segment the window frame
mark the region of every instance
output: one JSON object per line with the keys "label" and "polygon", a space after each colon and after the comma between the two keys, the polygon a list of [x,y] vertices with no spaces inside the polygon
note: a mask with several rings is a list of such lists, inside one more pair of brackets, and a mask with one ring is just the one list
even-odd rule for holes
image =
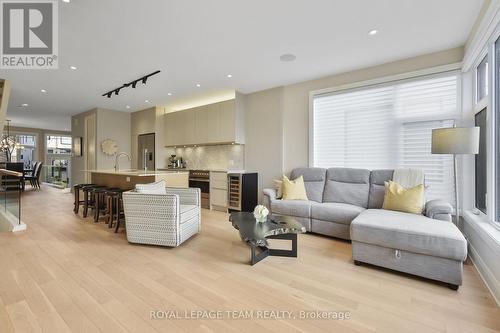
{"label": "window frame", "polygon": [[[480,61],[474,66],[474,105],[481,104],[487,104],[487,100],[489,97],[491,90],[491,79],[489,74],[491,70],[491,65],[490,52],[485,51],[481,53],[482,57],[479,57]],[[486,94],[479,100],[479,87],[480,87],[478,78],[480,73],[479,68],[485,59],[487,64],[485,73],[486,85]]]}
{"label": "window frame", "polygon": [[[500,190],[497,190],[496,182],[500,180],[500,175],[497,175],[497,168],[496,153],[496,118],[500,112],[497,105],[500,100],[500,90],[497,98],[497,87],[500,80],[500,76],[495,79],[495,73],[500,66],[497,62],[495,44],[500,38],[500,30],[490,37],[472,65],[473,74],[472,77],[472,106],[473,110],[472,114],[473,120],[477,114],[486,108],[486,128],[487,132],[486,136],[487,172],[487,185],[486,214],[475,206],[475,199],[471,204],[474,209],[473,213],[482,220],[489,223],[496,228],[500,230],[500,221],[497,221],[496,215],[497,207],[497,198],[500,194]],[[488,57],[488,71],[487,75],[488,81],[488,94],[478,102],[477,99],[478,93],[477,70],[479,65],[485,57]],[[476,195],[475,190],[475,175],[472,190],[474,199]],[[476,170],[474,164],[474,176]]]}
{"label": "window frame", "polygon": [[457,124],[462,114],[462,94],[461,63],[456,63],[395,75],[347,84],[309,92],[309,128],[308,151],[308,163],[309,167],[314,167],[314,98],[318,96],[323,95],[373,88],[374,87],[391,85],[397,82],[414,81],[420,78],[429,78],[442,76],[453,72],[457,74],[457,99],[456,104],[458,109],[456,113],[434,117],[424,118],[420,117],[406,118],[399,120],[401,123],[438,120],[454,120]]}

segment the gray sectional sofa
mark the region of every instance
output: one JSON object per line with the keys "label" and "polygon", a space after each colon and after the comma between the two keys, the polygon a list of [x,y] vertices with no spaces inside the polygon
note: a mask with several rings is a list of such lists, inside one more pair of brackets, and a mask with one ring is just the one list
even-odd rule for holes
{"label": "gray sectional sofa", "polygon": [[309,201],[276,199],[276,189],[263,189],[264,203],[273,214],[292,216],[298,220],[311,232],[351,240],[353,251],[353,259],[356,264],[368,263],[448,283],[454,290],[462,283],[463,262],[467,255],[467,243],[460,231],[451,221],[452,206],[443,200],[433,200],[426,203],[423,215],[410,214],[382,209],[384,194],[384,182],[392,179],[394,170],[372,170],[344,168],[298,168],[291,171],[290,180],[303,176],[307,194]]}

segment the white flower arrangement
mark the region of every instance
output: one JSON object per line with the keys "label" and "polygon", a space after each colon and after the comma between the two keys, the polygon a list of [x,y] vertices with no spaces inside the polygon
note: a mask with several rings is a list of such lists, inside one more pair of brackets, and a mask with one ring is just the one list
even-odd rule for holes
{"label": "white flower arrangement", "polygon": [[269,211],[266,206],[261,205],[257,205],[255,208],[253,213],[255,218],[257,221],[258,222],[265,222],[267,219],[268,214],[269,216]]}

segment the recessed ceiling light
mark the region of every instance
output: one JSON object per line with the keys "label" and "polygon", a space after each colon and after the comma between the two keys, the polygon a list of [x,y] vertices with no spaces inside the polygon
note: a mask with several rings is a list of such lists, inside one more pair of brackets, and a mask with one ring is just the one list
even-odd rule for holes
{"label": "recessed ceiling light", "polygon": [[296,56],[293,54],[284,54],[280,56],[280,60],[284,62],[290,62],[296,60]]}
{"label": "recessed ceiling light", "polygon": [[39,90],[43,93],[46,93],[48,91],[44,89]]}
{"label": "recessed ceiling light", "polygon": [[130,109],[130,105],[126,105],[126,109]]}
{"label": "recessed ceiling light", "polygon": [[71,0],[61,0],[66,3],[70,3]]}
{"label": "recessed ceiling light", "polygon": [[227,78],[232,78],[232,74],[227,74]]}
{"label": "recessed ceiling light", "polygon": [[30,106],[26,103],[24,103],[18,106],[19,107],[26,107]]}
{"label": "recessed ceiling light", "polygon": [[201,84],[197,83],[196,86],[197,87],[201,87]]}
{"label": "recessed ceiling light", "polygon": [[72,65],[73,66],[68,67],[72,70],[76,70],[77,68],[77,67]]}
{"label": "recessed ceiling light", "polygon": [[166,95],[171,96],[172,96],[172,92],[171,94],[170,92]]}
{"label": "recessed ceiling light", "polygon": [[151,102],[147,99],[146,98],[145,103],[149,103]]}
{"label": "recessed ceiling light", "polygon": [[376,35],[378,32],[378,30],[374,29],[372,30],[371,30],[367,33],[370,35]]}

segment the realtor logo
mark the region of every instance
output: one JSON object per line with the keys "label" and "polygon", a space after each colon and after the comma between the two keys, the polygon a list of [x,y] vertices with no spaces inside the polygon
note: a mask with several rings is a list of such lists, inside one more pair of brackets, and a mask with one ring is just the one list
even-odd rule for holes
{"label": "realtor logo", "polygon": [[58,21],[57,0],[34,0],[30,1],[10,0],[0,0],[1,34],[0,53],[1,59],[0,68],[5,69],[57,69],[58,65]]}

